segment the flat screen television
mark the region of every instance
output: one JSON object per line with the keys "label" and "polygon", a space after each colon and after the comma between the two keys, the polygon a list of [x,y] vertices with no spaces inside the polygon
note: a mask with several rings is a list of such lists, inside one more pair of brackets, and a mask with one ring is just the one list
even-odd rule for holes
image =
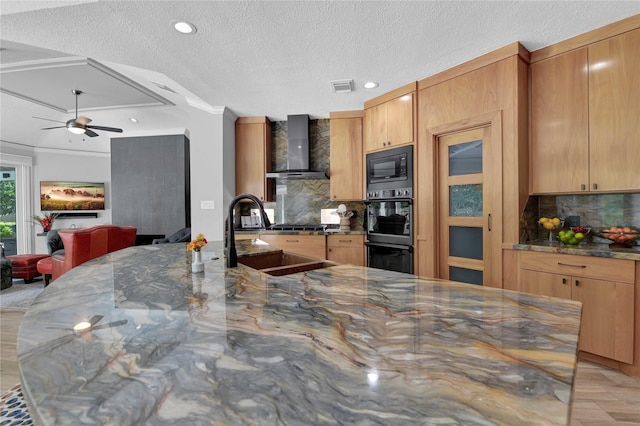
{"label": "flat screen television", "polygon": [[59,211],[105,210],[105,183],[87,182],[47,181],[40,181],[40,199],[42,211]]}

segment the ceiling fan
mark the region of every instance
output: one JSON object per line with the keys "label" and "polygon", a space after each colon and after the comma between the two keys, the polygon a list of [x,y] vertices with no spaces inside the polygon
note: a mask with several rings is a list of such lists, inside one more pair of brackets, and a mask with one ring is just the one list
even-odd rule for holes
{"label": "ceiling fan", "polygon": [[93,125],[88,125],[92,120],[89,118],[82,116],[78,116],[78,96],[84,92],[75,89],[71,91],[76,97],[76,111],[75,118],[65,122],[39,117],[32,117],[35,118],[64,123],[64,126],[58,126],[40,129],[45,130],[61,128],[67,128],[71,133],[78,134],[85,134],[90,137],[95,137],[99,135],[90,129],[92,129],[122,133],[123,129],[118,128]]}

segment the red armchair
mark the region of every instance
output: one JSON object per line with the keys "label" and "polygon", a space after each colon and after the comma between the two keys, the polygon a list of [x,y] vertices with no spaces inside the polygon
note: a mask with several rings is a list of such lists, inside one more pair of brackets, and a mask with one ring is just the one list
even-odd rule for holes
{"label": "red armchair", "polygon": [[135,244],[137,228],[131,226],[99,225],[93,227],[81,229],[65,229],[59,230],[59,235],[62,240],[64,247],[64,255],[55,255],[51,257],[52,267],[52,279],[54,280],[72,268],[92,259],[96,258],[114,251],[129,247]]}

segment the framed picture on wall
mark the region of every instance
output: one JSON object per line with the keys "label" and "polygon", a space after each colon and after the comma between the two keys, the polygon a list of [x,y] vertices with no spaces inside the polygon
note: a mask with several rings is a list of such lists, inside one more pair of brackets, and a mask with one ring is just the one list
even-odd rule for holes
{"label": "framed picture on wall", "polygon": [[105,210],[105,183],[87,182],[47,181],[40,181],[40,195],[41,211],[48,211],[93,210]]}

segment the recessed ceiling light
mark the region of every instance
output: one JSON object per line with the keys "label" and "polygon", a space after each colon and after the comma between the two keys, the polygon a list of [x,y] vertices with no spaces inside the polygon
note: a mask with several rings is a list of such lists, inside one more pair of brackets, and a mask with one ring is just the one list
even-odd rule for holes
{"label": "recessed ceiling light", "polygon": [[370,81],[372,82],[366,82],[364,85],[364,87],[368,89],[372,89],[378,87],[378,83],[374,82]]}
{"label": "recessed ceiling light", "polygon": [[185,21],[176,21],[172,23],[175,29],[175,30],[181,33],[186,34],[195,34],[197,31],[195,25]]}
{"label": "recessed ceiling light", "polygon": [[136,123],[139,121],[136,119],[137,118],[131,117],[129,119],[132,123]]}

